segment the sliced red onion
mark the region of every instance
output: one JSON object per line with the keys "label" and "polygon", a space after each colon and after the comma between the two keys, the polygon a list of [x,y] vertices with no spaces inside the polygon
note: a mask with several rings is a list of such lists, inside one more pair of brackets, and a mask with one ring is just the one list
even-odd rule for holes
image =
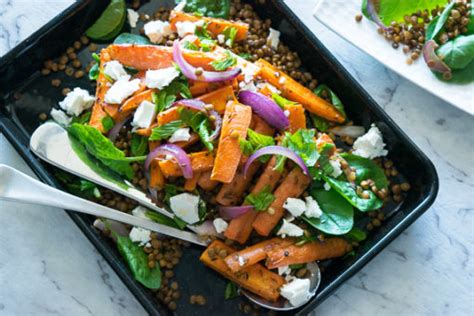
{"label": "sliced red onion", "polygon": [[173,44],[173,59],[180,68],[184,76],[189,79],[197,81],[212,82],[217,82],[229,80],[233,79],[239,75],[242,70],[238,67],[234,68],[230,70],[217,72],[201,70],[202,74],[198,75],[195,73],[199,70],[187,62],[184,57],[179,42],[179,40],[175,40]]}
{"label": "sliced red onion", "polygon": [[365,133],[365,130],[363,126],[339,126],[331,128],[328,131],[334,134],[334,135],[346,137],[357,138]]}
{"label": "sliced red onion", "polygon": [[147,174],[149,173],[149,168],[152,160],[160,156],[168,155],[172,155],[177,162],[182,171],[184,178],[189,179],[193,177],[193,172],[190,159],[189,158],[184,150],[178,146],[173,144],[165,144],[156,148],[151,152],[147,156],[144,167]]}
{"label": "sliced red onion", "polygon": [[452,78],[452,71],[450,67],[437,55],[435,51],[438,47],[437,43],[433,40],[428,40],[430,41],[426,42],[423,48],[423,56],[425,61],[427,65],[432,71],[442,73],[444,79],[449,80]]}
{"label": "sliced red onion", "polygon": [[286,129],[289,125],[289,120],[285,115],[283,110],[271,99],[260,93],[254,92],[248,90],[244,90],[239,93],[238,98],[240,102],[251,107],[252,107],[253,111],[258,115],[270,125],[275,128],[282,130]]}
{"label": "sliced red onion", "polygon": [[245,165],[244,170],[244,177],[247,173],[248,169],[254,160],[258,159],[260,157],[266,155],[280,155],[286,157],[291,160],[295,162],[303,171],[304,175],[309,175],[309,171],[308,167],[304,163],[303,159],[294,152],[288,148],[281,146],[268,146],[258,150],[251,155],[248,159]]}
{"label": "sliced red onion", "polygon": [[130,116],[115,124],[112,129],[111,128],[109,132],[108,130],[107,137],[113,142],[115,142],[116,138],[117,138],[122,127],[130,120],[131,116]]}
{"label": "sliced red onion", "polygon": [[388,27],[383,23],[378,15],[375,4],[375,0],[368,0],[366,10],[367,8],[367,12],[373,21],[381,28],[386,31],[388,31]]}
{"label": "sliced red onion", "polygon": [[243,206],[228,206],[230,207],[223,206],[219,206],[219,213],[221,217],[225,220],[230,220],[238,217],[243,215],[248,212],[254,209],[254,206],[250,205],[245,205]]}
{"label": "sliced red onion", "polygon": [[194,226],[192,227],[195,229],[193,229],[198,235],[205,236],[217,236],[219,235],[215,229],[214,225],[212,220],[207,220],[202,223],[202,224]]}
{"label": "sliced red onion", "polygon": [[213,110],[206,110],[206,104],[202,101],[195,99],[184,99],[175,102],[172,106],[183,106],[188,108],[206,113],[209,117],[212,116],[214,117],[213,123],[214,125],[214,129],[213,133],[209,136],[209,140],[212,141],[216,139],[219,135],[222,127],[222,117],[217,111]]}

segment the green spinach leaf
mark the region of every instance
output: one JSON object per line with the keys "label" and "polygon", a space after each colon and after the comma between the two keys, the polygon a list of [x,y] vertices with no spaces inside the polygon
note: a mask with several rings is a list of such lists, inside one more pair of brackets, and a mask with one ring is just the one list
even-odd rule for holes
{"label": "green spinach leaf", "polygon": [[441,15],[435,18],[431,21],[427,27],[426,32],[426,41],[436,38],[437,36],[444,27],[444,26],[450,15],[452,9],[456,3],[457,2],[453,1],[448,5],[446,6]]}
{"label": "green spinach leaf", "polygon": [[[198,13],[204,16],[214,17],[219,18],[228,19],[230,10],[230,0],[187,0],[184,9],[185,12],[194,13]],[[176,3],[182,2],[178,0]]]}
{"label": "green spinach leaf", "polygon": [[79,116],[75,116],[72,118],[71,125],[72,123],[85,124],[87,123],[91,120],[90,119],[92,112],[90,111],[86,111],[88,112],[85,112]]}
{"label": "green spinach leaf", "polygon": [[113,128],[115,124],[115,123],[111,117],[107,115],[108,116],[103,117],[101,121],[103,127],[105,132],[107,132]]}
{"label": "green spinach leaf", "polygon": [[147,45],[151,45],[152,43],[145,37],[140,35],[129,33],[121,33],[120,35],[116,37],[113,43],[114,44],[130,44]]}
{"label": "green spinach leaf", "polygon": [[225,288],[224,296],[225,300],[227,300],[232,299],[239,296],[238,291],[238,287],[232,282],[228,282]]}
{"label": "green spinach leaf", "polygon": [[153,221],[163,225],[169,226],[174,228],[181,229],[173,218],[168,217],[160,213],[153,211],[146,211],[145,214],[147,217]]}
{"label": "green spinach leaf", "polygon": [[342,114],[345,119],[346,115],[343,103],[341,101],[337,95],[326,85],[322,84],[317,87],[314,91],[314,92],[317,96],[321,97],[325,94],[327,94],[328,95],[332,105]]}
{"label": "green spinach leaf", "polygon": [[305,216],[301,217],[309,224],[322,232],[333,235],[342,235],[350,232],[354,223],[353,215],[354,217],[353,208],[339,193],[332,189],[328,191],[324,189],[315,189],[310,192],[311,196],[317,201],[323,213],[320,218],[309,218]]}
{"label": "green spinach leaf", "polygon": [[96,184],[60,170],[55,171],[55,176],[67,189],[67,190],[75,195],[90,199],[95,198],[100,198],[101,194]]}
{"label": "green spinach leaf", "polygon": [[311,167],[315,165],[319,157],[319,153],[318,153],[314,139],[315,135],[315,131],[310,129],[300,129],[293,134],[285,133],[285,137],[283,141],[284,145],[293,151],[300,156],[308,167]]}
{"label": "green spinach leaf", "polygon": [[120,253],[127,263],[135,279],[139,282],[146,287],[150,289],[159,289],[161,285],[161,271],[158,264],[155,268],[151,269],[148,266],[148,261],[147,256],[143,249],[139,246],[131,241],[129,237],[119,236],[117,233],[117,245]]}
{"label": "green spinach leaf", "polygon": [[474,35],[465,36],[461,35],[454,39],[442,45],[437,51],[437,53],[450,68],[455,70],[462,69],[466,68],[474,59]]}
{"label": "green spinach leaf", "polygon": [[340,156],[346,160],[350,167],[354,168],[356,172],[356,181],[359,185],[362,180],[370,179],[374,181],[375,185],[379,190],[388,187],[388,181],[382,168],[375,164],[372,160],[348,153],[344,153]]}
{"label": "green spinach leaf", "polygon": [[180,120],[176,120],[164,125],[153,128],[151,136],[149,138],[150,141],[153,141],[165,139],[171,137],[173,134],[175,132],[183,126],[183,122]]}
{"label": "green spinach leaf", "polygon": [[351,231],[347,233],[344,237],[350,240],[350,241],[359,242],[360,242],[366,239],[367,235],[366,232],[356,227],[354,227]]}
{"label": "green spinach leaf", "polygon": [[137,134],[132,134],[131,143],[131,151],[134,156],[139,156],[146,155],[148,151],[148,138]]}

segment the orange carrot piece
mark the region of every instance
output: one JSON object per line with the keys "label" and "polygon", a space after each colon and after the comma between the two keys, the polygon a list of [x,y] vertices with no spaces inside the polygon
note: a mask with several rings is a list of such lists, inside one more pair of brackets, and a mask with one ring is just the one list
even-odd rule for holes
{"label": "orange carrot piece", "polygon": [[159,141],[149,141],[148,144],[149,150],[150,152],[156,148],[156,147],[160,146],[161,142]]}
{"label": "orange carrot piece", "polygon": [[104,134],[105,130],[103,126],[102,121],[106,116],[107,118],[107,113],[105,112],[100,104],[101,103],[96,102],[93,106],[89,123],[89,125],[97,129]]}
{"label": "orange carrot piece", "polygon": [[300,168],[296,167],[290,172],[274,192],[275,199],[272,203],[269,208],[273,209],[273,214],[266,212],[260,212],[252,225],[259,235],[267,236],[278,223],[283,216],[284,212],[283,204],[289,197],[296,198],[302,194],[310,183],[310,179],[308,176],[304,175]]}
{"label": "orange carrot piece", "polygon": [[264,59],[260,59],[255,63],[261,67],[260,76],[279,89],[282,93],[282,95],[290,100],[300,103],[310,112],[329,120],[341,123],[345,121],[343,116],[332,104],[317,96],[307,88],[297,82],[289,76],[275,67]]}
{"label": "orange carrot piece", "polygon": [[225,183],[230,183],[234,177],[242,155],[239,143],[239,137],[246,138],[248,128],[251,122],[252,112],[251,108],[236,102],[231,101],[227,104],[224,117],[214,166],[212,172],[211,179]]}
{"label": "orange carrot piece", "polygon": [[[243,215],[231,220],[228,227],[224,233],[227,238],[243,244],[247,241],[253,229],[252,224],[260,212],[252,210]],[[276,186],[282,175],[282,173],[274,169],[276,162],[276,157],[272,157],[265,168],[251,192],[253,194],[257,194],[263,190],[266,187],[272,192]]]}
{"label": "orange carrot piece", "polygon": [[342,256],[351,250],[351,245],[345,240],[341,238],[327,238],[324,242],[317,241],[306,243],[300,246],[294,245],[290,245],[286,247],[274,248],[267,253],[267,257],[266,266],[270,269],[276,268],[293,264],[300,264],[307,263],[319,260],[323,260]]}
{"label": "orange carrot piece", "polygon": [[[201,172],[208,171],[212,169],[214,164],[214,154],[207,151],[200,152],[192,153],[188,155],[191,161],[191,165],[193,172]],[[163,174],[166,178],[173,177],[182,176],[182,171],[178,164],[173,160],[161,160],[159,162],[160,168]]]}
{"label": "orange carrot piece", "polygon": [[242,250],[233,253],[227,256],[224,260],[229,268],[233,272],[237,272],[258,262],[267,258],[267,253],[274,249],[278,249],[282,247],[287,247],[293,244],[294,240],[291,239],[273,238],[253,245]]}
{"label": "orange carrot piece", "polygon": [[232,80],[230,80],[219,82],[208,82],[198,81],[188,80],[189,84],[189,88],[191,93],[193,97],[198,97],[204,94],[206,94],[219,89],[226,86],[230,85],[235,88],[236,84],[236,79]]}
{"label": "orange carrot piece", "polygon": [[162,126],[171,122],[179,119],[180,117],[180,115],[177,107],[172,107],[158,114],[157,117],[158,126]]}
{"label": "orange carrot piece", "polygon": [[128,114],[137,109],[140,104],[144,101],[150,101],[151,103],[153,90],[152,89],[148,89],[146,90],[141,92],[133,96],[126,100],[120,108],[120,112]]}
{"label": "orange carrot piece", "polygon": [[284,108],[289,111],[289,125],[288,130],[292,133],[294,133],[300,129],[305,129],[306,127],[306,118],[304,109],[301,104],[289,104]]}
{"label": "orange carrot piece", "polygon": [[153,160],[150,165],[150,184],[149,182],[150,187],[155,188],[159,190],[163,189],[165,184],[165,179],[162,173],[159,165],[158,160]]}
{"label": "orange carrot piece", "polygon": [[100,55],[100,70],[99,75],[96,81],[97,85],[95,99],[96,99],[92,109],[91,117],[89,123],[92,126],[96,128],[104,134],[105,130],[102,124],[102,120],[109,114],[104,110],[105,100],[104,102],[105,95],[109,88],[109,84],[108,80],[103,72],[104,64],[109,61],[110,61],[110,57],[106,49],[102,49]]}
{"label": "orange carrot piece", "polygon": [[240,41],[246,39],[249,27],[249,25],[245,23],[239,22],[235,22],[223,19],[207,17],[200,17],[196,16],[186,13],[178,11],[172,11],[169,18],[170,26],[173,31],[176,31],[176,23],[186,21],[195,22],[200,20],[204,20],[207,24],[207,29],[214,38],[223,32],[225,28],[229,27],[233,27],[237,29],[237,33],[234,41]]}
{"label": "orange carrot piece", "polygon": [[188,141],[184,141],[176,142],[174,144],[184,149],[198,142],[200,139],[199,135],[195,133],[190,133],[191,136],[189,140]]}
{"label": "orange carrot piece", "polygon": [[232,85],[227,85],[227,86],[203,95],[197,98],[207,104],[212,104],[215,110],[221,114],[225,112],[226,104],[230,101],[237,101],[234,92]]}
{"label": "orange carrot piece", "polygon": [[195,190],[198,180],[200,177],[201,173],[197,172],[193,172],[193,177],[189,179],[186,179],[184,186],[184,189],[189,192]]}
{"label": "orange carrot piece", "polygon": [[206,171],[208,172],[203,172],[198,180],[198,184],[203,190],[207,191],[211,191],[215,189],[219,183],[218,181],[211,180],[211,171]]}
{"label": "orange carrot piece", "polygon": [[276,273],[270,271],[259,264],[252,265],[237,273],[233,273],[226,264],[223,258],[218,255],[219,251],[225,251],[230,254],[236,251],[221,241],[216,240],[210,244],[200,257],[200,261],[207,266],[235,283],[251,292],[256,294],[269,301],[275,301],[280,297],[279,290],[282,285],[286,283],[285,279]]}

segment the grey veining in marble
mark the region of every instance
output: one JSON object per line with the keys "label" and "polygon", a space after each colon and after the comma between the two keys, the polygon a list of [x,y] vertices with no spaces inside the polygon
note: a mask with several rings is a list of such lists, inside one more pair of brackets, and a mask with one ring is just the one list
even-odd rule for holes
{"label": "grey veining in marble", "polygon": [[[396,75],[327,30],[311,17],[315,0],[287,0],[287,2],[362,85],[402,128],[415,143],[432,159],[438,171],[440,180],[440,192],[434,206],[363,269],[316,309],[316,315],[474,315],[473,217],[474,213],[474,119]],[[71,315],[143,315],[144,311],[134,298],[64,212],[0,202],[0,221],[3,225],[0,231],[0,315],[48,315],[52,314]],[[37,5],[40,1],[26,0],[0,0],[0,56],[66,6],[72,1],[41,1],[49,5]],[[9,164],[24,170],[29,170],[1,135],[0,137],[0,162]]]}

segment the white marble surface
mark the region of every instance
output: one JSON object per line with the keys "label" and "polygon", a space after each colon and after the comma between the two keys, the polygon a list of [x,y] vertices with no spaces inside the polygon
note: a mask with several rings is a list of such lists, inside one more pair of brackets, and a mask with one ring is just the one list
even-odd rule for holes
{"label": "white marble surface", "polygon": [[[435,163],[440,177],[440,192],[434,206],[361,271],[344,285],[332,296],[317,308],[315,315],[474,315],[474,265],[472,261],[473,244],[474,184],[474,119],[391,72],[366,55],[355,49],[316,22],[311,16],[314,0],[286,0],[291,6],[376,100]],[[145,312],[66,214],[58,210],[0,202],[0,221],[3,225],[0,231],[0,315],[47,315],[51,314],[70,315],[143,315]],[[66,6],[71,1],[0,0],[0,56]],[[6,163],[25,171],[29,169],[0,134],[0,163]]]}

